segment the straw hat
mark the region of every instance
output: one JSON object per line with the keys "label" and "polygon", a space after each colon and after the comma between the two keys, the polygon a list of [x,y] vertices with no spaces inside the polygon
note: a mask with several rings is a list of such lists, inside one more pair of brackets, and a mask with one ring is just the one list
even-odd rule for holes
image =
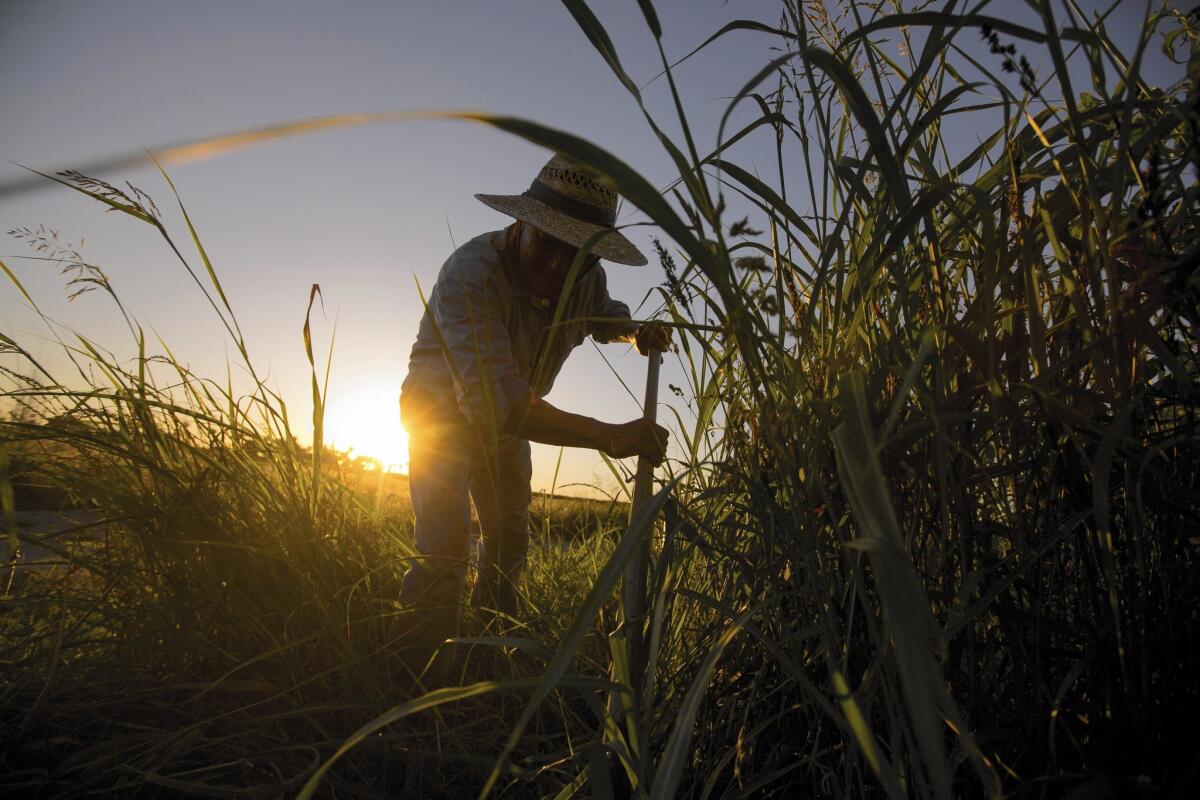
{"label": "straw hat", "polygon": [[646,265],[647,259],[631,242],[614,229],[618,195],[603,178],[585,172],[576,164],[556,154],[541,170],[527,191],[519,195],[498,195],[476,194],[476,198],[491,208],[529,224],[546,234],[577,247],[582,247],[592,235],[606,229],[610,231],[594,245],[591,252],[606,260],[633,266]]}

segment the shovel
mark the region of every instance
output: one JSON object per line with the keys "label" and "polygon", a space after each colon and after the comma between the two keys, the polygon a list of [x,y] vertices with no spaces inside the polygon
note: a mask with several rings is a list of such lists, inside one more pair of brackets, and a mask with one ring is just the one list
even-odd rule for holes
{"label": "shovel", "polygon": [[[625,569],[622,590],[623,621],[616,636],[623,637],[625,666],[633,694],[633,708],[639,708],[646,661],[645,646],[643,636],[646,608],[646,580],[650,551],[650,540],[648,535],[633,554]],[[644,456],[639,455],[629,516],[631,523],[653,492],[653,462]],[[648,371],[643,406],[643,419],[652,423],[656,422],[658,391],[661,352],[652,348],[647,351]],[[623,722],[625,709],[615,693],[610,697],[609,710],[619,725]]]}
{"label": "shovel", "polygon": [[[642,633],[646,604],[646,579],[650,549],[650,538],[646,537],[627,565],[623,585],[623,603],[626,615],[625,632],[629,648],[631,676],[640,676],[645,665]],[[653,492],[653,463],[644,456],[639,456],[629,517],[632,522]],[[648,372],[643,407],[643,419],[656,423],[658,389],[661,354],[657,349],[649,349],[648,354]]]}

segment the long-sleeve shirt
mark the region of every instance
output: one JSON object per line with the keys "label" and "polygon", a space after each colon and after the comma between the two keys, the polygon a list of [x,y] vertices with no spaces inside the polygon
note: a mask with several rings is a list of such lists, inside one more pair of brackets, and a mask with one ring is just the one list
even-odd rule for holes
{"label": "long-sleeve shirt", "polygon": [[512,411],[548,393],[569,353],[589,335],[601,343],[616,340],[633,330],[628,305],[609,297],[604,269],[597,265],[578,278],[564,302],[559,324],[553,325],[557,302],[541,308],[515,267],[500,255],[503,232],[481,234],[455,250],[442,267],[428,301],[411,354],[405,389],[417,385],[438,403],[454,403],[466,418],[477,425],[493,419],[499,431],[507,428]]}

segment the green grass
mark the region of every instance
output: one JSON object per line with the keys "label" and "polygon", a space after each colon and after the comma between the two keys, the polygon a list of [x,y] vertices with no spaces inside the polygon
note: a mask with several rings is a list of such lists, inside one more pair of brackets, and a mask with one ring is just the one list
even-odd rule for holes
{"label": "green grass", "polygon": [[[1152,12],[1135,53],[1121,53],[1102,22],[1066,5],[1035,4],[1042,24],[1021,28],[996,7],[896,14],[851,1],[832,17],[816,5],[781,4],[780,18],[727,27],[763,37],[764,69],[732,103],[758,111],[700,151],[665,52],[662,76],[679,112],[668,124],[645,114],[679,173],[665,195],[623,161],[579,137],[515,118],[459,114],[578,158],[605,175],[663,231],[663,314],[679,326],[686,409],[674,422],[683,447],[650,511],[623,531],[620,509],[563,509],[547,517],[564,535],[538,537],[525,584],[527,617],[501,637],[470,616],[444,687],[431,692],[391,638],[398,578],[411,551],[408,516],[322,450],[296,449],[283,402],[258,381],[240,395],[157,357],[123,307],[139,356],[128,370],[81,338],[61,343],[93,381],[79,391],[31,363],[8,375],[6,396],[29,407],[2,430],[23,471],[111,518],[106,541],[59,569],[32,576],[4,605],[0,703],[6,788],[55,797],[90,791],[239,793],[380,796],[387,772],[418,774],[447,795],[700,797],[1061,795],[1071,790],[1185,795],[1200,771],[1187,731],[1196,705],[1198,384],[1197,93],[1194,84],[1147,86],[1141,56],[1167,32],[1178,51],[1196,53],[1195,21]],[[63,182],[159,230],[207,295],[253,378],[253,368],[216,275],[195,238],[187,261],[146,199],[70,175]],[[616,630],[621,569],[645,538],[651,542],[647,672],[629,675]],[[613,42],[582,1],[564,3],[621,83],[642,103]],[[738,139],[762,135],[777,144],[775,165],[739,161]],[[979,146],[949,137],[951,121],[975,120]],[[672,23],[641,2],[652,36]],[[1020,58],[1042,54],[1052,68],[1030,75]],[[317,409],[324,384],[308,341]],[[991,50],[982,60],[962,45],[982,41]]]}

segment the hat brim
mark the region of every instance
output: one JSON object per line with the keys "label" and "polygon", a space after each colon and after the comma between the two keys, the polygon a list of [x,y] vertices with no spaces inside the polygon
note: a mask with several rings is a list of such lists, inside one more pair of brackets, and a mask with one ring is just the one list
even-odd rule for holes
{"label": "hat brim", "polygon": [[641,251],[618,231],[578,219],[539,200],[525,196],[474,194],[475,198],[491,208],[526,223],[555,238],[579,248],[584,246],[590,238],[603,231],[608,232],[592,246],[591,252],[603,259],[631,266],[642,266],[648,263]]}

